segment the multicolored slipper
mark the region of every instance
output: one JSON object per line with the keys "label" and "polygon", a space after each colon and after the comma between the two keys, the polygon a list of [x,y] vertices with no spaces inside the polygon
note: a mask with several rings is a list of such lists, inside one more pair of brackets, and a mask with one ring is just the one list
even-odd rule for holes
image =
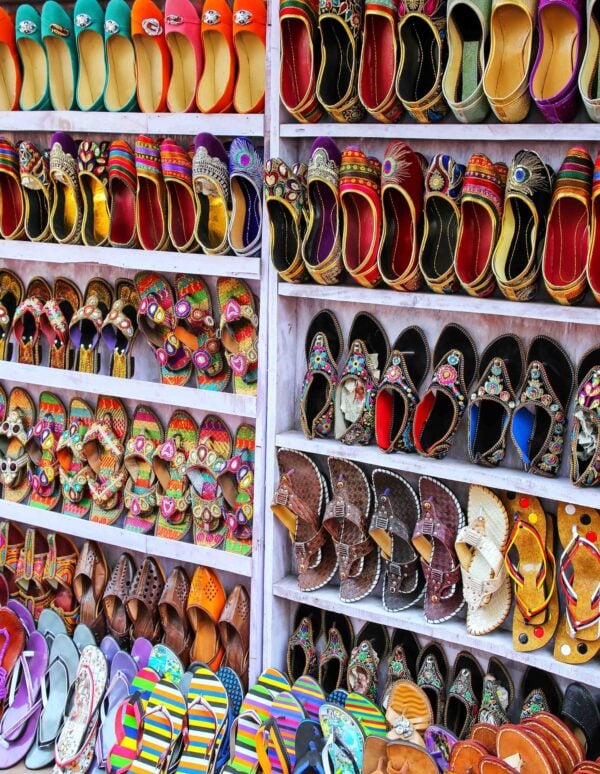
{"label": "multicolored slipper", "polygon": [[255,445],[255,428],[246,424],[240,424],[235,435],[233,453],[227,465],[226,471],[220,475],[218,481],[221,486],[225,500],[230,509],[227,518],[228,531],[225,543],[225,550],[246,555],[250,555],[252,548],[252,534],[254,479]]}
{"label": "multicolored slipper", "polygon": [[256,743],[259,761],[263,772],[271,772],[271,774],[290,774],[294,769],[296,759],[295,750],[295,740],[297,729],[306,718],[305,711],[300,703],[291,692],[283,691],[274,698],[270,718],[258,731],[256,737]]}
{"label": "multicolored slipper", "polygon": [[140,734],[138,744],[138,753],[129,770],[131,774],[155,774],[164,770],[174,746],[183,730],[183,722],[188,708],[184,697],[180,690],[168,681],[163,679],[158,682],[149,698],[143,715],[141,719]]}
{"label": "multicolored slipper", "polygon": [[56,457],[58,464],[58,470],[63,497],[62,512],[66,515],[82,518],[89,512],[91,505],[91,499],[88,489],[88,482],[91,472],[83,452],[83,443],[85,435],[93,423],[94,415],[90,406],[80,398],[72,398],[69,409],[68,424],[58,441],[56,448]]}
{"label": "multicolored slipper", "polygon": [[292,685],[291,692],[296,699],[300,702],[305,712],[306,716],[309,720],[318,721],[319,717],[319,710],[321,705],[325,703],[326,699],[325,695],[317,680],[313,677],[309,675],[302,675]]}
{"label": "multicolored slipper", "polygon": [[387,730],[387,725],[385,716],[375,704],[363,695],[355,692],[350,692],[346,698],[345,709],[354,719],[358,721],[366,737],[373,735],[385,737]]}
{"label": "multicolored slipper", "polygon": [[7,402],[5,392],[0,389],[0,417],[4,420],[0,426],[0,482],[3,486],[3,498],[9,502],[20,503],[27,498],[31,490],[31,485],[28,475],[30,460],[26,447],[28,436],[34,425],[36,416],[36,411],[34,401],[26,391],[19,387],[14,387]]}
{"label": "multicolored slipper", "polygon": [[235,278],[218,278],[217,283],[217,294],[221,314],[220,325],[220,335],[229,365],[233,373],[233,391],[237,393],[255,395],[257,388],[258,358],[258,324],[257,303],[248,284],[243,280]]}
{"label": "multicolored slipper", "polygon": [[123,506],[123,491],[127,478],[127,471],[123,465],[124,444],[128,428],[128,418],[123,404],[119,399],[107,396],[99,396],[94,422],[85,434],[83,452],[93,475],[87,480],[92,502],[90,521],[105,524],[113,524],[120,516]]}
{"label": "multicolored slipper", "polygon": [[65,408],[61,401],[55,394],[45,391],[40,394],[39,399],[38,419],[28,440],[26,450],[30,457],[32,464],[27,473],[32,489],[29,505],[48,510],[53,510],[59,502],[61,495],[60,478],[58,474],[57,445],[65,429],[67,417]]}
{"label": "multicolored slipper", "polygon": [[157,513],[157,481],[152,462],[156,450],[164,442],[164,432],[159,419],[151,408],[145,405],[140,405],[135,409],[130,436],[125,448],[124,466],[129,475],[124,489],[124,503],[126,510],[124,528],[135,532],[150,533],[154,529]]}
{"label": "multicolored slipper", "polygon": [[158,480],[157,494],[158,516],[155,533],[158,536],[181,541],[187,534],[192,522],[190,511],[190,495],[186,472],[189,454],[195,449],[198,443],[198,428],[193,418],[184,410],[177,410],[171,417],[166,435],[166,441],[158,447],[153,457],[153,468]]}
{"label": "multicolored slipper", "polygon": [[354,774],[362,769],[365,738],[360,724],[343,708],[326,702],[319,711],[321,728],[326,741],[324,756],[328,755],[332,763],[332,770],[337,774]]}
{"label": "multicolored slipper", "polygon": [[36,365],[41,365],[42,348],[40,338],[40,321],[44,307],[53,294],[46,280],[41,277],[35,277],[29,282],[25,296],[14,311],[12,333],[17,343],[17,363]]}
{"label": "multicolored slipper", "polygon": [[222,490],[218,482],[219,475],[225,471],[232,453],[233,441],[230,430],[221,418],[215,415],[209,414],[203,420],[200,426],[198,447],[190,452],[186,474],[190,484],[190,492],[193,521],[194,543],[210,548],[221,548],[227,532],[227,510]]}
{"label": "multicolored slipper", "polygon": [[216,333],[212,301],[206,282],[199,276],[178,273],[176,280],[177,302],[175,308],[175,313],[180,325],[189,335],[189,344],[187,337],[184,341],[190,348],[192,360],[196,373],[197,386],[201,389],[220,391],[225,390],[230,380],[230,370],[223,354],[221,342]]}
{"label": "multicolored slipper", "polygon": [[103,323],[101,333],[103,341],[111,353],[109,368],[109,375],[120,378],[132,378],[134,371],[134,360],[131,353],[133,349],[138,331],[137,314],[140,303],[139,295],[133,283],[126,279],[116,279],[115,286],[115,299],[111,309]]}

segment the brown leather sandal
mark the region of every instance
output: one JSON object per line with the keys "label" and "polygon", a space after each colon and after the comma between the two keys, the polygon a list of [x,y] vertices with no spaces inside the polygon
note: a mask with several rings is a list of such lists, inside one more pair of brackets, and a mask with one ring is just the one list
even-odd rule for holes
{"label": "brown leather sandal", "polygon": [[102,604],[108,630],[122,648],[129,644],[130,634],[130,620],[127,613],[126,603],[131,591],[131,586],[136,570],[133,558],[128,553],[123,553],[114,567],[102,598]]}
{"label": "brown leather sandal", "polygon": [[450,774],[472,774],[472,772],[479,771],[478,767],[480,763],[488,754],[487,748],[474,740],[463,740],[456,743],[452,748],[449,761],[450,765],[449,770]]}
{"label": "brown leather sandal", "polygon": [[158,610],[164,633],[163,641],[180,659],[183,665],[187,666],[189,662],[189,653],[192,640],[192,636],[187,614],[187,603],[190,587],[190,580],[184,568],[176,565],[171,572],[164,587],[158,606]]}
{"label": "brown leather sandal", "polygon": [[81,550],[73,581],[73,589],[76,597],[80,604],[80,613],[79,622],[88,626],[92,630],[98,642],[104,636],[106,626],[102,608],[102,599],[108,577],[108,569],[106,559],[100,546],[92,541],[86,541]]}
{"label": "brown leather sandal", "polygon": [[497,756],[522,774],[554,774],[552,766],[547,756],[531,735],[527,734],[523,727],[507,724],[499,729],[497,740]]}
{"label": "brown leather sandal", "polygon": [[248,684],[250,619],[250,599],[246,588],[241,585],[236,585],[230,594],[220,617],[218,626],[221,640],[225,650],[222,666],[230,667],[240,678],[245,688]]}
{"label": "brown leather sandal", "polygon": [[161,567],[153,558],[147,556],[137,571],[131,586],[130,592],[126,602],[126,609],[131,622],[131,635],[133,639],[144,636],[154,642],[160,638],[160,623],[158,609],[158,605],[165,583],[165,577]]}

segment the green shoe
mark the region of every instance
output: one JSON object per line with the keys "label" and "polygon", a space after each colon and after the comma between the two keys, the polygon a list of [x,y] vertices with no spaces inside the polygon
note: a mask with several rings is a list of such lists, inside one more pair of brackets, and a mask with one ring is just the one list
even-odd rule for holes
{"label": "green shoe", "polygon": [[22,65],[23,79],[20,97],[20,109],[25,110],[47,110],[51,108],[49,89],[48,66],[45,49],[42,44],[42,26],[40,14],[32,5],[24,4],[19,6],[16,15],[16,42]]}
{"label": "green shoe", "polygon": [[104,11],[98,0],[77,0],[74,7],[74,25],[79,64],[76,98],[80,111],[97,111],[103,108],[106,79],[106,63],[104,49]]}
{"label": "green shoe", "polygon": [[135,53],[131,35],[131,9],[126,0],[110,0],[106,8],[105,25],[105,40],[107,71],[107,78],[104,96],[104,103],[106,110],[113,112],[127,112],[137,109]]}
{"label": "green shoe", "polygon": [[78,68],[73,20],[60,4],[54,0],[47,0],[42,9],[42,39],[47,53],[50,98],[53,110],[71,110],[75,108],[76,102],[75,96]]}

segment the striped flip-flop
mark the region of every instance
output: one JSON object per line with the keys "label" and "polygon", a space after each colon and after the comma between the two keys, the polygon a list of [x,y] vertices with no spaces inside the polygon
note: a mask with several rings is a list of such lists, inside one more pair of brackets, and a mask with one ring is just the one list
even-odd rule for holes
{"label": "striped flip-flop", "polygon": [[177,774],[193,774],[211,771],[218,752],[218,747],[223,737],[222,730],[227,721],[229,706],[227,691],[219,679],[206,665],[198,664],[194,669],[188,692],[188,727],[187,742],[177,769]]}
{"label": "striped flip-flop", "polygon": [[183,723],[187,710],[187,704],[179,688],[166,680],[159,680],[148,700],[145,711],[141,719],[140,735],[138,743],[138,753],[129,770],[131,774],[159,774],[166,768],[171,752],[183,729]]}
{"label": "striped flip-flop", "polygon": [[273,701],[271,718],[259,730],[256,737],[257,751],[263,774],[291,774],[294,769],[296,757],[295,752],[295,741],[297,729],[306,717],[305,711],[300,703],[290,691],[282,691]]}
{"label": "striped flip-flop", "polygon": [[345,710],[358,721],[362,728],[366,737],[373,735],[382,736],[386,736],[387,726],[385,716],[377,706],[366,697],[353,691],[347,695],[345,706]]}
{"label": "striped flip-flop", "polygon": [[231,734],[231,729],[235,718],[239,715],[244,696],[243,686],[239,677],[230,667],[220,667],[216,673],[227,691],[229,708],[227,721],[223,726],[223,731],[222,738],[219,744],[219,751],[216,763],[216,770],[220,771],[223,766],[227,763],[229,756],[229,749]]}
{"label": "striped flip-flop", "polygon": [[303,675],[296,680],[291,689],[293,696],[299,701],[303,708],[308,719],[318,721],[319,717],[319,709],[321,705],[325,703],[326,699],[323,691],[316,679],[309,675]]}

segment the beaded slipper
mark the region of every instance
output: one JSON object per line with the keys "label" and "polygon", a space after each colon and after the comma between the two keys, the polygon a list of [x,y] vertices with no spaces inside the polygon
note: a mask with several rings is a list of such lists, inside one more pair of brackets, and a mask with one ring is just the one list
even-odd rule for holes
{"label": "beaded slipper", "polygon": [[304,212],[306,189],[306,165],[298,164],[291,170],[282,159],[274,158],[265,162],[264,171],[265,198],[270,230],[270,253],[271,261],[280,278],[286,282],[298,283],[306,279],[306,269],[301,253],[301,242],[305,225]]}
{"label": "beaded slipper", "polygon": [[87,246],[102,246],[107,244],[110,231],[110,210],[108,188],[108,164],[109,142],[97,142],[85,140],[79,145],[78,154],[78,165],[79,181],[83,203],[81,234],[83,244]]}
{"label": "beaded slipper", "polygon": [[242,423],[237,428],[234,438],[232,455],[227,464],[226,470],[219,476],[218,481],[222,489],[228,508],[227,524],[228,530],[224,545],[225,550],[244,555],[250,555],[252,551],[252,524],[254,512],[254,481],[255,447],[256,440],[254,427],[248,424]]}
{"label": "beaded slipper", "polygon": [[16,311],[25,296],[25,288],[20,278],[14,273],[6,269],[0,270],[0,360],[11,360],[13,347],[10,338]]}
{"label": "beaded slipper", "polygon": [[26,450],[31,460],[31,465],[27,475],[32,489],[29,504],[36,507],[52,511],[58,505],[62,492],[58,470],[57,445],[65,429],[67,418],[66,410],[60,399],[53,393],[43,391],[39,395],[37,420],[26,445]]}
{"label": "beaded slipper", "polygon": [[[64,244],[74,244],[80,241],[83,213],[83,206],[78,174],[78,145],[68,133],[58,132],[52,135],[50,151],[49,176],[51,191],[50,229],[55,241]],[[44,7],[50,4],[51,0]]]}
{"label": "beaded slipper", "polygon": [[87,403],[79,398],[72,398],[69,407],[69,414],[66,427],[58,441],[56,448],[56,456],[58,463],[58,472],[63,495],[62,512],[66,515],[82,518],[87,515],[91,506],[91,500],[88,490],[88,482],[91,472],[83,451],[85,435],[93,423],[94,419],[93,411]]}
{"label": "beaded slipper", "polygon": [[12,330],[12,334],[15,338],[17,343],[17,362],[32,365],[41,365],[42,348],[40,340],[40,322],[46,303],[52,298],[52,292],[46,280],[41,277],[34,277],[29,283],[25,297],[17,306],[14,312]]}
{"label": "beaded slipper", "polygon": [[111,376],[128,379],[133,376],[135,363],[132,353],[138,331],[137,317],[140,301],[137,291],[133,283],[126,279],[116,279],[115,284],[115,294],[112,306],[102,325],[101,333],[103,341],[111,353],[109,372]]}
{"label": "beaded slipper", "polygon": [[153,467],[153,457],[164,440],[164,432],[160,421],[153,410],[144,404],[135,408],[131,429],[130,437],[126,444],[123,464],[129,475],[124,490],[124,503],[126,511],[124,523],[124,528],[135,532],[150,533],[154,531],[157,515],[157,480]]}
{"label": "beaded slipper", "polygon": [[230,215],[229,211],[231,196],[227,151],[219,139],[210,133],[201,133],[196,136],[194,146],[195,150],[192,165],[192,175],[196,206],[196,236],[203,251],[207,254],[222,254],[228,252],[229,246],[227,238]]}

